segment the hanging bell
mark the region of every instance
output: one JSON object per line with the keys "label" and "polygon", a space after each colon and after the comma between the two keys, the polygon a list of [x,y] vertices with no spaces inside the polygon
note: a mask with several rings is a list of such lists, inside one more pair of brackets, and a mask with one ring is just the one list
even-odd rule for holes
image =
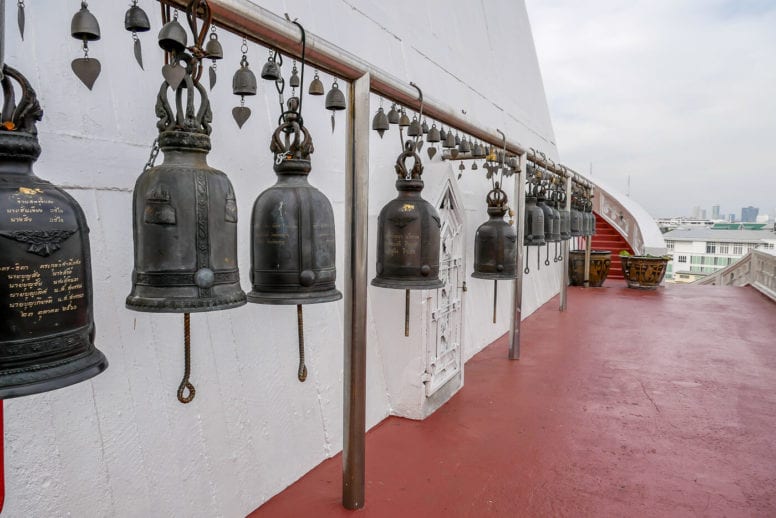
{"label": "hanging bell", "polygon": [[582,213],[579,209],[579,205],[577,200],[573,199],[570,212],[570,232],[572,237],[580,237],[584,235],[583,222],[583,217]]}
{"label": "hanging bell", "polygon": [[452,132],[453,131],[448,131],[445,139],[442,145],[443,148],[451,149],[456,147],[455,137]]}
{"label": "hanging bell", "polygon": [[516,278],[517,233],[514,226],[507,223],[504,218],[508,211],[506,192],[496,187],[488,193],[487,200],[489,220],[481,225],[476,232],[474,254],[474,272],[471,276],[475,278],[494,280],[506,280]]}
{"label": "hanging bell", "polygon": [[559,205],[561,228],[561,240],[565,241],[572,237],[571,230],[571,213],[567,208],[566,197],[565,193],[559,193]]}
{"label": "hanging bell", "polygon": [[81,8],[73,17],[71,21],[71,35],[76,39],[84,41],[97,41],[101,37],[99,24],[95,16],[89,11],[87,2],[81,1]]}
{"label": "hanging bell", "polygon": [[402,107],[400,117],[398,123],[400,127],[409,127],[411,123],[409,118],[406,113],[406,111]]}
{"label": "hanging bell", "polygon": [[485,151],[481,144],[478,141],[474,146],[472,150],[472,156],[475,158],[484,158],[486,155]]}
{"label": "hanging bell", "polygon": [[400,119],[400,114],[395,103],[393,103],[392,106],[387,115],[389,123],[392,124],[398,124]]}
{"label": "hanging bell", "polygon": [[272,138],[271,149],[278,159],[274,163],[274,170],[278,178],[276,184],[260,194],[254,204],[251,226],[252,250],[251,282],[253,287],[247,298],[250,302],[268,304],[302,304],[338,301],[342,296],[335,286],[336,273],[334,216],[330,202],[321,192],[308,183],[308,176],[311,170],[310,154],[314,151],[312,140],[307,128],[298,125],[298,98],[290,98],[288,104],[289,108],[284,121],[275,131]]}
{"label": "hanging bell", "polygon": [[545,230],[544,211],[537,206],[537,198],[532,195],[525,197],[525,214],[524,227],[525,225],[524,244],[527,246],[540,246],[545,244]]}
{"label": "hanging bell", "polygon": [[254,73],[250,70],[248,61],[246,56],[244,54],[241,60],[240,67],[235,73],[233,77],[233,91],[234,95],[245,96],[249,96],[256,95],[258,89],[257,80]]}
{"label": "hanging bell", "polygon": [[[383,207],[379,215],[378,222],[376,276],[372,281],[372,285],[385,288],[404,289],[435,289],[444,286],[439,276],[440,232],[440,218],[435,207],[420,196],[425,182],[421,179],[423,166],[412,141],[408,140],[405,144],[405,151],[398,156],[395,167],[398,177],[395,184],[399,195]],[[411,170],[407,171],[406,162],[408,158],[414,158],[414,164]]]}
{"label": "hanging bell", "polygon": [[461,143],[461,139],[457,132],[457,130],[454,138],[455,146],[459,146]]}
{"label": "hanging bell", "polygon": [[161,48],[167,52],[176,53],[183,52],[187,46],[187,33],[177,19],[173,19],[165,24],[160,31],[158,37],[158,43]]}
{"label": "hanging bell", "polygon": [[205,46],[205,51],[207,59],[216,60],[223,59],[224,55],[222,46],[220,42],[216,33],[212,32]]}
{"label": "hanging bell", "polygon": [[262,79],[270,81],[278,81],[281,77],[281,73],[280,68],[272,55],[270,55],[268,61],[264,63],[260,74]]}
{"label": "hanging bell", "polygon": [[125,14],[125,30],[132,32],[145,32],[151,29],[149,18],[143,9],[136,5],[132,5]]}
{"label": "hanging bell", "polygon": [[441,141],[441,137],[440,132],[435,123],[434,123],[429,130],[426,138],[427,142],[432,143],[436,143]]}
{"label": "hanging bell", "polygon": [[318,71],[316,71],[314,77],[309,86],[308,91],[309,95],[318,96],[324,95],[325,91],[324,86],[322,82],[319,77]]}
{"label": "hanging bell", "polygon": [[421,126],[421,130],[423,134],[428,134],[428,133],[430,129],[425,118]]}
{"label": "hanging bell", "polygon": [[459,152],[464,153],[468,153],[472,150],[470,144],[467,139],[461,139],[461,141],[459,145],[458,143],[458,148]]}
{"label": "hanging bell", "polygon": [[552,225],[551,242],[558,242],[562,240],[561,227],[561,214],[557,207],[557,202],[553,199],[549,199],[545,202],[552,212]]}
{"label": "hanging bell", "polygon": [[445,140],[446,142],[448,132],[443,128],[440,131],[440,140],[444,142]]}
{"label": "hanging bell", "polygon": [[[4,98],[3,123],[0,129],[0,212],[6,216],[0,220],[0,400],[58,389],[92,378],[108,367],[107,359],[94,345],[95,332],[93,306],[93,286],[87,221],[81,207],[67,192],[34,174],[32,167],[42,151],[37,136],[36,121],[41,120],[43,114],[34,91],[26,77],[6,64],[1,84]],[[21,87],[21,98],[17,106],[12,79]]]}
{"label": "hanging bell", "polygon": [[344,93],[339,88],[337,81],[335,80],[326,96],[325,102],[325,106],[327,110],[332,110],[336,111],[345,110],[347,105]]}
{"label": "hanging bell", "polygon": [[417,137],[422,135],[422,129],[417,117],[414,116],[407,130],[407,135],[411,137]]}
{"label": "hanging bell", "polygon": [[301,83],[296,65],[295,63],[292,68],[291,76],[289,80],[289,86],[292,88],[297,88],[299,87]]}
{"label": "hanging bell", "polygon": [[[541,187],[537,193],[537,207],[543,211],[544,218],[544,239],[546,243],[560,241],[559,213],[557,216],[558,220],[556,224],[556,215],[547,203],[545,196],[545,190]],[[557,235],[555,232],[557,228]]]}
{"label": "hanging bell", "polygon": [[382,107],[379,108],[373,119],[372,124],[372,129],[378,132],[379,135],[382,139],[384,133],[390,128],[388,118],[384,111]]}
{"label": "hanging bell", "polygon": [[[240,286],[237,258],[237,206],[233,188],[226,174],[207,165],[207,154],[211,148],[209,100],[204,86],[194,80],[190,66],[185,75],[186,89],[178,89],[177,111],[168,103],[167,88],[162,88],[157,96],[158,144],[164,155],[164,162],[144,171],[136,181],[133,199],[133,213],[134,267],[132,275],[132,289],[126,300],[127,309],[148,312],[187,313],[227,309],[245,304],[246,297]],[[202,104],[198,110],[192,110],[198,98]],[[180,95],[187,95],[186,103],[181,100]]]}

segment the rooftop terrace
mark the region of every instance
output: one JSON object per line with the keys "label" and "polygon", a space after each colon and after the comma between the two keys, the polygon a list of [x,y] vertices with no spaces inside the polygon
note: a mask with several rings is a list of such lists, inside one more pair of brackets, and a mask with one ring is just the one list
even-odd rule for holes
{"label": "rooftop terrace", "polygon": [[[569,288],[569,311],[559,314],[555,298],[523,323],[522,360],[508,361],[505,338],[496,342],[466,363],[466,386],[447,404],[423,422],[390,417],[367,434],[366,506],[357,516],[373,517],[420,516],[466,517],[471,516],[776,516],[776,335],[776,305],[752,288],[671,285],[652,293],[628,289],[617,281],[597,289]],[[353,516],[340,506],[341,459],[339,455],[324,462],[253,513],[252,517]]]}

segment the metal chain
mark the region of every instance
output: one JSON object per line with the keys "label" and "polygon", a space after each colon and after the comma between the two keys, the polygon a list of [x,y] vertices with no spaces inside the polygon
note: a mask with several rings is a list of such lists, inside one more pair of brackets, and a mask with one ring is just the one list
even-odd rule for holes
{"label": "metal chain", "polygon": [[152,147],[149,158],[143,169],[143,173],[154,167],[156,159],[160,151],[158,137],[153,140]]}
{"label": "metal chain", "polygon": [[[184,313],[184,375],[177,392],[177,397],[180,402],[184,404],[190,403],[194,398],[196,393],[196,389],[189,381],[191,370],[190,330],[190,313]],[[186,390],[188,390],[188,395],[184,395]]]}
{"label": "metal chain", "polygon": [[302,304],[297,304],[298,330],[299,352],[299,359],[298,378],[300,382],[304,382],[307,377],[307,369],[305,365],[304,348],[304,332],[303,315]]}

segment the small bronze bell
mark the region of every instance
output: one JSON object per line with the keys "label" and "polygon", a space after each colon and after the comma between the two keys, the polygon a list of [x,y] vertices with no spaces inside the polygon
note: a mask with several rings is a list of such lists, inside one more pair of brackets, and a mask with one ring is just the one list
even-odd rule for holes
{"label": "small bronze bell", "polygon": [[498,187],[490,191],[486,198],[488,209],[489,221],[484,223],[477,229],[475,238],[473,278],[485,279],[494,281],[494,296],[493,323],[496,323],[497,293],[497,280],[516,279],[517,236],[515,228],[503,219],[508,210],[506,193]]}
{"label": "small bronze bell", "polygon": [[379,108],[373,119],[372,124],[372,129],[378,132],[379,135],[382,139],[384,133],[390,128],[388,118],[384,111],[382,107]]}
{"label": "small bronze bell", "polygon": [[411,137],[417,137],[422,135],[422,129],[418,120],[416,116],[414,116],[407,130],[407,135]]}
{"label": "small bronze bell", "polygon": [[[32,167],[42,151],[37,136],[36,122],[41,120],[43,113],[31,85],[21,73],[6,65],[3,69],[2,86],[4,99],[3,124],[0,128],[0,211],[5,217],[0,219],[0,386],[0,400],[58,389],[92,378],[107,368],[107,359],[94,345],[95,332],[93,306],[89,229],[82,209],[68,193],[34,174]],[[21,86],[21,98],[17,106],[11,78]]]}
{"label": "small bronze bell", "polygon": [[150,22],[147,15],[143,9],[136,5],[132,5],[127,11],[125,15],[125,30],[132,32],[145,32],[150,30]]}
{"label": "small bronze bell", "polygon": [[258,86],[255,74],[250,70],[246,55],[243,55],[241,60],[240,67],[235,73],[233,77],[233,94],[241,96],[252,96],[257,94]]}
{"label": "small bronze bell", "polygon": [[325,105],[326,109],[335,111],[346,110],[347,105],[344,93],[339,88],[337,81],[335,80],[330,91],[326,94]]}
{"label": "small bronze bell", "polygon": [[455,146],[459,146],[461,143],[461,139],[457,131],[454,138]]}
{"label": "small bronze bell", "polygon": [[459,152],[464,153],[468,153],[472,150],[470,144],[467,139],[462,139],[458,145],[458,148]]}
{"label": "small bronze bell", "polygon": [[480,142],[477,142],[474,146],[472,152],[472,156],[475,158],[485,158],[486,156],[486,152]]}
{"label": "small bronze bell", "polygon": [[263,66],[261,72],[261,78],[265,80],[272,81],[278,81],[281,77],[281,73],[280,68],[272,55],[271,55],[268,60]]}
{"label": "small bronze bell", "polygon": [[71,21],[71,34],[73,38],[85,41],[97,41],[101,37],[99,24],[95,16],[89,11],[87,2],[81,1],[81,8],[73,17]]}
{"label": "small bronze bell", "polygon": [[387,115],[389,123],[392,124],[398,124],[400,119],[400,114],[395,103],[393,103],[392,106]]}
{"label": "small bronze bell", "polygon": [[432,143],[436,143],[441,141],[441,137],[440,132],[435,123],[434,123],[429,130],[426,138],[427,142]]}
{"label": "small bronze bell", "polygon": [[220,42],[216,33],[211,33],[204,50],[207,55],[207,59],[218,60],[223,59],[224,55],[222,46]]}
{"label": "small bronze bell", "polygon": [[316,71],[314,77],[309,86],[308,91],[309,95],[318,96],[324,95],[325,91],[324,86],[318,75],[318,71]]}
{"label": "small bronze bell", "polygon": [[409,127],[411,123],[409,118],[406,113],[406,111],[402,108],[400,117],[398,123],[400,127]]}
{"label": "small bronze bell", "polygon": [[176,53],[182,52],[187,48],[188,38],[187,33],[177,19],[173,19],[165,24],[160,31],[158,37],[158,42],[160,47],[167,52]]}
{"label": "small bronze bell", "polygon": [[421,130],[424,135],[428,133],[430,129],[426,121],[425,118],[421,126]]}
{"label": "small bronze bell", "polygon": [[525,225],[524,244],[527,246],[541,246],[545,244],[545,230],[544,211],[537,206],[537,197],[530,195],[525,198]]}
{"label": "small bronze bell", "polygon": [[292,68],[291,76],[289,80],[289,86],[292,88],[297,88],[299,87],[301,83],[296,65],[295,63]]}
{"label": "small bronze bell", "polygon": [[442,142],[446,141],[448,132],[443,128],[441,128],[440,133],[440,139]]}
{"label": "small bronze bell", "polygon": [[451,149],[456,147],[455,137],[452,132],[453,131],[448,131],[445,139],[444,140],[443,145],[442,143],[443,148]]}

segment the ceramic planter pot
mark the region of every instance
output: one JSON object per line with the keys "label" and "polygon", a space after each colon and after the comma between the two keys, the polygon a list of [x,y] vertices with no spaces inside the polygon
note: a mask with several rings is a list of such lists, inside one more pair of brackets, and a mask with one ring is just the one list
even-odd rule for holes
{"label": "ceramic planter pot", "polygon": [[625,279],[629,288],[640,289],[655,290],[662,282],[666,273],[667,267],[668,259],[660,257],[638,256],[620,256],[620,258]]}
{"label": "ceramic planter pot", "polygon": [[[591,253],[589,279],[589,287],[601,287],[606,279],[608,275],[611,262],[611,251],[607,250],[592,250]],[[584,286],[584,272],[585,250],[576,250],[569,253],[569,273],[571,286]]]}

